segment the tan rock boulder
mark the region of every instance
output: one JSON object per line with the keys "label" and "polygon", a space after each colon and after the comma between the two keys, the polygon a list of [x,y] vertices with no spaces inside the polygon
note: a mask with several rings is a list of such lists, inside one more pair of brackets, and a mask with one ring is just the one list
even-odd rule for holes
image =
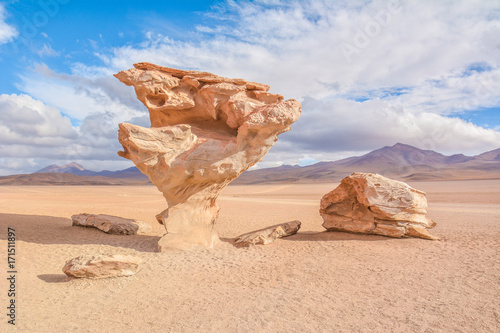
{"label": "tan rock boulder", "polygon": [[99,256],[84,255],[72,259],[66,262],[66,263],[62,270],[67,276],[82,278],[104,278],[124,276],[129,276],[136,273],[142,261],[142,259],[138,257],[129,255],[97,255]]}
{"label": "tan rock boulder", "polygon": [[410,236],[431,239],[439,239],[429,234],[428,229],[434,227],[435,222],[427,218],[427,201],[424,192],[414,189],[405,183],[387,178],[377,174],[365,173],[355,173],[342,180],[340,185],[321,199],[320,213],[324,220],[323,226],[330,231],[342,231],[358,233],[375,234],[393,237],[406,237]]}
{"label": "tan rock boulder", "polygon": [[159,242],[159,250],[174,249],[188,249],[194,247],[211,248],[220,241],[213,227],[219,210],[216,199],[223,188],[251,166],[260,161],[277,140],[277,135],[290,130],[290,125],[298,119],[301,113],[301,104],[294,100],[283,101],[282,95],[268,93],[269,86],[240,79],[231,79],[204,72],[179,70],[141,62],[133,68],[114,75],[122,82],[134,87],[138,98],[150,111],[151,128],[122,123],[119,130],[119,140],[124,149],[119,155],[132,161],[162,192],[169,207],[157,216],[158,221],[165,226],[167,232]]}
{"label": "tan rock boulder", "polygon": [[128,235],[141,234],[147,234],[152,232],[152,227],[148,224],[139,220],[122,218],[120,217],[102,214],[96,215],[95,214],[83,214],[77,214],[72,216],[72,225],[74,226],[93,227],[110,234]]}
{"label": "tan rock boulder", "polygon": [[269,244],[273,242],[277,239],[295,234],[300,228],[301,222],[296,220],[272,226],[248,233],[239,236],[234,240],[235,245],[240,246],[247,246],[259,244],[265,245]]}

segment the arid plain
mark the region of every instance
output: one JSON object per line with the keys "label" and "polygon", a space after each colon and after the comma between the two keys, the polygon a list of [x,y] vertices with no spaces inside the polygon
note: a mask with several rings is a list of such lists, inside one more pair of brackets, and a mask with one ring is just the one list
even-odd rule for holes
{"label": "arid plain", "polygon": [[[0,186],[0,248],[7,249],[6,229],[11,226],[16,231],[17,269],[16,326],[7,325],[7,316],[2,314],[1,332],[369,332],[498,332],[500,325],[499,284],[500,272],[500,180],[459,181],[409,182],[411,186],[427,192],[429,215],[438,225],[430,231],[443,240],[434,241],[412,238],[400,239],[324,231],[318,210],[320,198],[338,184],[233,185],[226,188],[218,201],[221,209],[216,225],[223,244],[211,250],[194,250],[186,252],[156,252],[157,244],[165,229],[155,221],[155,215],[166,207],[165,200],[155,186]],[[137,274],[129,277],[92,280],[67,278],[61,270],[66,260],[85,254],[109,254],[135,254],[145,261]],[[153,226],[154,234],[128,236],[108,235],[98,230],[71,226],[71,215],[84,212],[108,214],[143,220]],[[299,233],[265,246],[259,245],[248,248],[235,248],[229,240],[243,233],[295,219],[303,222]],[[0,262],[4,275],[1,279],[2,309],[6,310],[6,254]]]}

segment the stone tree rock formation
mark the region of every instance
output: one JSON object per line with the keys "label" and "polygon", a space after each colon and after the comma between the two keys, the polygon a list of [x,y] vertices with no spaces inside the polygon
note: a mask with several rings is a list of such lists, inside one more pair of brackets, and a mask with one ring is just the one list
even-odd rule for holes
{"label": "stone tree rock formation", "polygon": [[358,233],[377,234],[392,237],[419,237],[434,240],[438,238],[429,234],[427,229],[435,226],[435,222],[427,218],[427,201],[424,192],[417,190],[402,182],[389,179],[378,174],[364,173],[355,173],[342,180],[340,185],[332,191],[323,196],[320,205],[320,213],[324,220],[323,226],[330,231],[344,231]]}
{"label": "stone tree rock formation", "polygon": [[132,161],[158,188],[167,200],[168,208],[156,216],[159,223],[164,224],[167,232],[159,242],[159,251],[169,248],[186,249],[196,246],[211,248],[219,241],[214,225],[219,209],[215,201],[222,189],[244,171],[262,159],[276,141],[278,135],[290,129],[290,125],[301,116],[301,104],[295,100],[283,100],[283,96],[268,92],[269,86],[240,79],[229,79],[205,72],[179,70],[146,63],[138,63],[131,69],[122,71],[115,75],[121,82],[134,87],[138,98],[150,111],[151,129],[125,123],[119,124],[119,140],[124,149],[119,155]]}

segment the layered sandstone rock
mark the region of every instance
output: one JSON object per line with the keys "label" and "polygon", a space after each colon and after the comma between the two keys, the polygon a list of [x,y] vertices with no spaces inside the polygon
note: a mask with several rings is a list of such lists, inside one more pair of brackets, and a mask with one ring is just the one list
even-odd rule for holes
{"label": "layered sandstone rock", "polygon": [[83,213],[84,214],[77,214],[72,216],[72,225],[74,226],[93,227],[110,234],[130,235],[139,234],[147,234],[152,232],[152,227],[148,224],[142,221],[132,219],[128,219],[110,215],[100,214],[96,215]]}
{"label": "layered sandstone rock", "polygon": [[284,101],[282,96],[268,92],[269,86],[240,79],[230,79],[204,72],[179,70],[140,62],[133,68],[114,75],[122,82],[134,87],[138,98],[150,111],[151,128],[122,123],[119,130],[119,140],[124,149],[119,155],[132,161],[158,188],[167,200],[168,208],[157,216],[158,221],[164,225],[167,232],[159,242],[159,251],[170,248],[185,249],[197,246],[207,248],[213,247],[219,240],[213,226],[219,210],[216,200],[222,189],[244,171],[262,159],[277,140],[277,135],[289,130],[291,124],[299,118],[301,111],[301,104],[293,99]]}
{"label": "layered sandstone rock", "polygon": [[259,244],[266,245],[271,243],[275,241],[276,239],[292,235],[298,232],[301,226],[301,222],[297,220],[292,221],[276,225],[241,235],[236,238],[234,242],[237,246],[249,246]]}
{"label": "layered sandstone rock", "polygon": [[139,257],[127,255],[102,255],[96,256],[84,255],[72,259],[66,262],[63,271],[67,276],[82,278],[104,278],[124,276],[129,276],[136,273],[143,260]]}
{"label": "layered sandstone rock", "polygon": [[324,220],[323,226],[330,231],[344,231],[358,233],[375,234],[393,237],[406,237],[410,236],[431,239],[438,239],[437,237],[430,235],[427,229],[434,227],[435,222],[427,218],[427,201],[424,192],[417,190],[402,182],[389,179],[378,174],[364,173],[355,173],[342,180],[340,185],[321,199],[320,213]]}

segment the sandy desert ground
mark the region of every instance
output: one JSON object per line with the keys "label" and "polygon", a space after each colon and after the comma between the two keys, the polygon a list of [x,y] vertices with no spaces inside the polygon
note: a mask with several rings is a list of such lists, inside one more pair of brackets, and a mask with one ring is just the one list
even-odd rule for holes
{"label": "sandy desert ground", "polygon": [[[500,180],[409,183],[428,193],[429,216],[438,223],[432,233],[441,237],[442,242],[419,239],[393,239],[377,236],[324,232],[318,211],[320,198],[337,184],[229,186],[218,201],[221,208],[217,227],[223,242],[217,249],[156,253],[156,242],[165,230],[153,218],[167,205],[155,187],[97,186],[18,186],[0,186],[0,246],[3,254],[0,260],[1,332],[465,332],[498,332],[500,328],[500,257],[499,253],[500,209]],[[97,280],[69,279],[60,271],[66,260],[84,254],[108,254],[135,254],[146,260],[138,273],[130,277]],[[154,235],[119,236],[106,234],[97,230],[71,226],[70,215],[83,212],[108,214],[140,219],[154,225]],[[298,218],[303,224],[298,234],[265,246],[236,249],[228,240],[249,231]],[[16,327],[7,324],[7,245],[6,234],[8,226],[15,228],[17,241]]]}

